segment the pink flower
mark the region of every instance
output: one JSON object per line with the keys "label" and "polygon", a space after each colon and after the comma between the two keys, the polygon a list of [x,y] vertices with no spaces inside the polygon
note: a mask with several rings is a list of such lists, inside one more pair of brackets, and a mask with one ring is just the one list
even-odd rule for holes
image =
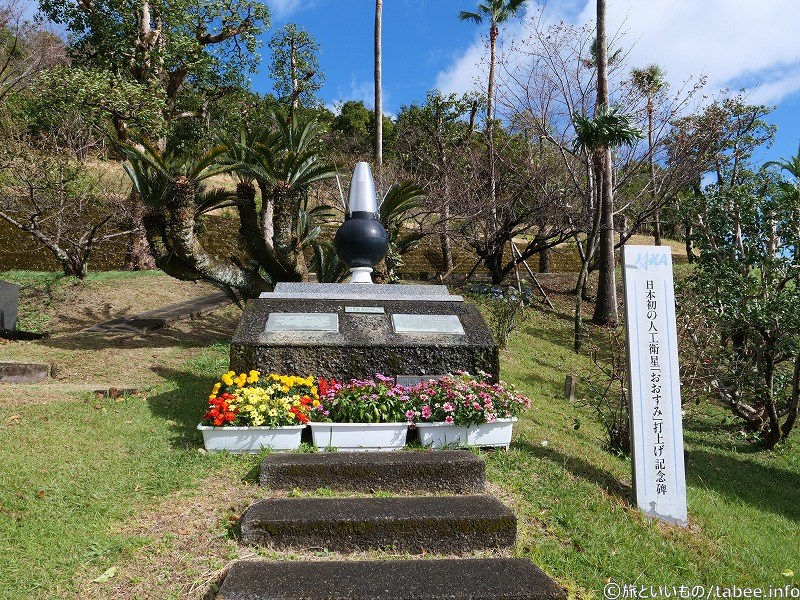
{"label": "pink flower", "polygon": [[445,422],[451,424],[454,422],[452,415],[448,415],[445,419]]}
{"label": "pink flower", "polygon": [[450,402],[446,402],[443,407],[444,412],[454,412],[456,408],[456,406]]}
{"label": "pink flower", "polygon": [[407,410],[405,414],[407,420],[413,420],[415,414],[413,410]]}
{"label": "pink flower", "polygon": [[421,416],[426,419],[431,417],[432,412],[431,407],[428,405],[424,405],[421,410]]}

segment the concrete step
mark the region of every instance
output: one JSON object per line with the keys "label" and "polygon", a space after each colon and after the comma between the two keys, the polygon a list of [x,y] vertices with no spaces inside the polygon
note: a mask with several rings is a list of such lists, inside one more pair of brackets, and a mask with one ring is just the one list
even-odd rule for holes
{"label": "concrete step", "polygon": [[39,383],[48,380],[55,369],[54,365],[49,364],[35,363],[0,362],[0,383]]}
{"label": "concrete step", "polygon": [[516,518],[513,512],[493,497],[485,495],[460,496],[363,498],[311,498],[267,499],[254,503],[241,518],[241,541],[246,544],[270,546],[274,548],[326,548],[330,550],[348,552],[371,549],[386,549],[411,553],[459,553],[481,549],[513,546],[516,535]]}
{"label": "concrete step", "polygon": [[323,487],[332,489],[369,492],[378,490],[393,491],[416,491],[445,492],[457,494],[481,493],[485,488],[485,463],[481,458],[470,452],[461,450],[431,452],[356,452],[271,454],[260,464],[260,485],[274,489],[315,489]]}
{"label": "concrete step", "polygon": [[229,571],[217,596],[217,600],[422,600],[566,600],[566,592],[531,562],[525,559],[495,558],[491,559],[447,559],[431,560],[288,562],[264,561],[241,561],[234,564]]}

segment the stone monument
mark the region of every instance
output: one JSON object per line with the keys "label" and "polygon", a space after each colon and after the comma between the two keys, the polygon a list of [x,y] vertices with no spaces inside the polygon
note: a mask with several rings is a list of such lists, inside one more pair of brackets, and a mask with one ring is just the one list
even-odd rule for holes
{"label": "stone monument", "polygon": [[463,370],[474,373],[481,370],[499,378],[499,358],[498,347],[478,308],[464,302],[462,297],[450,294],[444,285],[373,285],[370,272],[386,253],[389,238],[379,221],[374,184],[367,163],[358,163],[351,183],[346,219],[335,238],[337,253],[351,269],[352,276],[350,284],[310,283],[278,283],[273,291],[248,301],[231,345],[231,369],[242,373],[256,368],[260,371],[345,379],[369,377],[376,373],[405,378],[406,382]]}
{"label": "stone monument", "polygon": [[0,281],[0,331],[12,331],[16,330],[19,300],[19,286],[5,281]]}

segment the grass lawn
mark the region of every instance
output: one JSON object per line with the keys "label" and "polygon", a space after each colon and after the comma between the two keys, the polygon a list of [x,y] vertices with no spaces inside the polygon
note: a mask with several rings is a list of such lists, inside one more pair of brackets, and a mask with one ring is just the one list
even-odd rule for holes
{"label": "grass lawn", "polygon": [[[23,283],[23,322],[53,334],[36,342],[11,342],[0,345],[2,360],[59,361],[59,379],[39,386],[0,385],[0,598],[202,598],[232,560],[255,553],[284,560],[328,560],[338,556],[328,552],[277,553],[240,547],[231,533],[237,516],[260,492],[255,484],[258,458],[205,454],[196,427],[212,382],[227,366],[228,342],[238,315],[230,308],[145,336],[119,336],[103,339],[79,332],[99,316],[136,312],[209,291],[159,275],[108,274],[83,283],[22,273],[4,273],[2,278]],[[589,367],[587,360],[571,353],[569,298],[555,294],[556,311],[531,309],[501,358],[503,376],[532,397],[533,409],[519,421],[510,452],[484,452],[492,491],[513,507],[519,519],[518,543],[512,554],[529,557],[577,597],[599,597],[606,581],[642,585],[797,586],[800,578],[800,436],[771,453],[757,452],[723,411],[707,405],[686,407],[685,434],[690,526],[686,530],[645,520],[630,502],[630,462],[602,451],[601,430],[593,415],[563,398],[564,374]],[[96,397],[85,389],[106,388],[119,382],[136,384],[143,392],[117,399]],[[366,552],[358,558],[393,555]]]}

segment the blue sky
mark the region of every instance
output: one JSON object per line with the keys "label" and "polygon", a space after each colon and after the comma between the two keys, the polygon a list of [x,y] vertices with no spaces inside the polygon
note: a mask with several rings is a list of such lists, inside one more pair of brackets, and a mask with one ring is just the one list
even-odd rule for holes
{"label": "blue sky", "polygon": [[[631,66],[661,65],[673,86],[679,86],[690,76],[708,75],[707,92],[712,95],[722,88],[748,89],[750,101],[779,107],[769,119],[779,127],[775,145],[757,159],[768,160],[796,154],[800,140],[800,36],[796,35],[800,16],[800,0],[790,0],[609,0],[608,28],[629,51]],[[384,0],[383,21],[384,112],[396,114],[402,105],[423,100],[427,91],[436,87],[448,91],[462,92],[475,87],[482,74],[480,57],[485,55],[483,35],[488,28],[457,20],[459,10],[475,10],[478,0]],[[266,0],[273,12],[273,30],[291,21],[307,29],[321,46],[320,64],[327,77],[320,97],[329,105],[348,99],[363,99],[371,107],[373,95],[373,48],[374,0]],[[528,11],[543,9],[549,20],[580,24],[590,22],[594,16],[594,0],[551,0],[547,3],[528,0]],[[270,92],[266,55],[261,74],[253,78],[254,89]],[[501,35],[507,41],[524,31],[523,18],[507,25]]]}

